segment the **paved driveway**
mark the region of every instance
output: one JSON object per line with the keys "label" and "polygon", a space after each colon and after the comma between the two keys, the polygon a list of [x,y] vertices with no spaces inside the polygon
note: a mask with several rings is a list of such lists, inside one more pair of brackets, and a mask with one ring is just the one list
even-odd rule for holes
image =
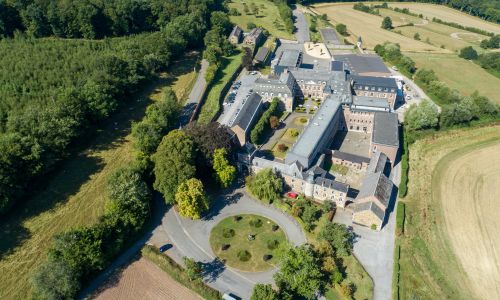
{"label": "paved driveway", "polygon": [[207,87],[207,83],[205,79],[206,72],[209,65],[207,60],[203,59],[201,62],[201,67],[199,72],[195,83],[185,104],[181,113],[180,120],[180,125],[184,126],[188,124],[197,106],[200,102]]}
{"label": "paved driveway", "polygon": [[297,8],[293,10],[293,15],[295,18],[295,24],[296,30],[295,34],[296,38],[299,43],[304,43],[310,41],[309,30],[307,22],[303,12]]}
{"label": "paved driveway", "polygon": [[274,208],[266,206],[250,198],[241,188],[228,194],[217,197],[213,200],[215,205],[204,219],[195,221],[180,217],[174,209],[170,209],[162,220],[161,229],[156,231],[166,233],[169,240],[174,246],[168,253],[173,259],[181,263],[183,255],[203,262],[205,271],[204,280],[211,286],[222,292],[230,292],[244,299],[249,299],[252,293],[253,287],[256,283],[269,283],[273,281],[272,277],[276,269],[264,272],[251,273],[238,271],[225,266],[216,259],[209,243],[209,236],[212,229],[217,223],[228,216],[244,213],[257,214],[269,218],[278,224],[285,232],[289,241],[296,246],[306,242],[305,236],[299,225],[289,216]]}

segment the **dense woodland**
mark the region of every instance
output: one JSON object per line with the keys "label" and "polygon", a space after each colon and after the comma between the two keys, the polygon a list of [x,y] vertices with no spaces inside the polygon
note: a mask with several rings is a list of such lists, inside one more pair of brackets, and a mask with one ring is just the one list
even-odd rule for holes
{"label": "dense woodland", "polygon": [[[456,9],[492,22],[499,23],[500,21],[500,1],[496,0],[415,0],[389,0],[385,2],[416,2],[429,3],[440,4],[448,6],[452,8]],[[362,2],[358,0],[296,0],[297,3],[306,4],[329,2]]]}
{"label": "dense woodland", "polygon": [[[171,61],[183,53],[187,47],[200,47],[204,41],[198,37],[205,35],[210,23],[210,11],[216,9],[217,3],[211,0],[178,1],[174,11],[165,7],[166,14],[157,14],[155,18],[159,31],[103,40],[68,40],[53,38],[36,38],[23,34],[0,40],[0,214],[5,212],[19,199],[23,197],[32,180],[50,171],[59,160],[68,154],[69,147],[80,144],[80,138],[101,121],[105,119],[158,71],[167,67]],[[81,1],[63,1],[67,4],[77,5]],[[3,21],[1,28],[12,31]],[[155,1],[146,2],[152,7]],[[42,16],[51,16],[48,12]]]}

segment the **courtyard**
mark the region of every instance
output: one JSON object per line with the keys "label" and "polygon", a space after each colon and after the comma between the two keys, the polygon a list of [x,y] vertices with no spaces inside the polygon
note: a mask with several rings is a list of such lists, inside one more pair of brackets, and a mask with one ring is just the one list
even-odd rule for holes
{"label": "courtyard", "polygon": [[330,149],[365,157],[369,157],[370,146],[371,134],[369,133],[350,131],[338,131],[334,138]]}

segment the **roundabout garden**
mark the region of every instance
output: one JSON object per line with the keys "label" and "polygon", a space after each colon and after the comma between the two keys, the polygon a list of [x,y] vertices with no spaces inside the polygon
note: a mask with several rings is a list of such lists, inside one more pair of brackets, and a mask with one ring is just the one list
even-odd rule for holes
{"label": "roundabout garden", "polygon": [[215,255],[224,260],[225,264],[231,267],[242,271],[253,272],[265,271],[274,267],[276,260],[276,253],[279,246],[286,243],[287,239],[282,229],[274,222],[264,217],[250,214],[241,214],[225,218],[212,229],[210,236],[210,244]]}

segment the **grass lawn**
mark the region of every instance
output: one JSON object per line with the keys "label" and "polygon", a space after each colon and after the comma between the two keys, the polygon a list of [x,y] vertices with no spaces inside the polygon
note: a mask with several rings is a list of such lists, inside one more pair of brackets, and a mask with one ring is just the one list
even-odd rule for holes
{"label": "grass lawn", "polygon": [[[184,103],[187,99],[196,81],[197,75],[198,73],[194,71],[195,66],[198,71],[199,69],[199,61],[200,57],[199,53],[192,52],[181,59],[175,62],[174,66],[167,71],[164,75],[162,74],[166,79],[165,84],[172,88],[176,95],[180,103]],[[158,100],[161,96],[161,90],[158,90],[158,92],[150,96],[154,100]]]}
{"label": "grass lawn", "polygon": [[338,164],[332,164],[330,170],[336,173],[338,173],[345,176],[348,172],[349,171],[348,167]]}
{"label": "grass lawn", "polygon": [[300,126],[304,126],[306,125],[308,120],[308,116],[306,115],[302,116],[300,116],[295,118],[293,121],[294,124]]}
{"label": "grass lawn", "polygon": [[[265,28],[271,35],[279,38],[295,40],[295,38],[293,34],[286,32],[284,24],[279,14],[278,9],[273,3],[272,1],[264,0],[249,0],[245,1],[235,0],[229,3],[229,8],[235,8],[242,14],[239,16],[230,16],[230,21],[242,27],[245,31],[249,31],[247,24],[251,22],[258,26]],[[259,10],[259,15],[254,15],[250,8],[251,8],[251,3],[255,3]],[[250,10],[247,15],[244,11],[244,4],[245,2]]]}
{"label": "grass lawn", "polygon": [[[329,21],[335,25],[339,23],[345,24],[350,35],[347,39],[354,45],[360,35],[362,37],[364,48],[373,49],[376,44],[380,44],[389,41],[400,44],[402,51],[430,52],[445,53],[450,53],[450,50],[442,49],[437,46],[433,46],[421,41],[414,40],[413,37],[408,37],[381,28],[383,17],[374,15],[352,9],[353,3],[327,3],[323,4],[317,4],[310,7],[319,14],[327,14]],[[393,25],[396,26],[405,24],[396,20]]]}
{"label": "grass lawn", "polygon": [[[284,159],[288,151],[292,146],[292,144],[279,140],[272,149],[272,152],[273,156],[282,159]],[[281,144],[284,144],[287,148],[283,151],[279,149],[279,145]]]}
{"label": "grass lawn", "polygon": [[[94,138],[90,140],[86,149],[69,158],[61,165],[59,169],[48,176],[46,184],[21,206],[0,221],[0,299],[30,299],[31,289],[29,281],[31,273],[45,258],[53,236],[68,229],[94,223],[104,213],[105,199],[105,189],[108,175],[118,168],[130,164],[133,159],[133,151],[130,133],[132,121],[142,119],[146,108],[152,101],[149,95],[159,95],[162,88],[170,83],[165,73],[160,79],[144,87],[144,90],[113,116]],[[181,89],[182,85],[176,84],[177,88]],[[178,72],[172,69],[171,73]]]}
{"label": "grass lawn", "polygon": [[233,75],[241,64],[241,59],[243,55],[243,52],[240,52],[232,56],[223,58],[221,66],[216,73],[213,83],[208,86],[209,91],[199,114],[198,121],[204,123],[209,123],[216,115],[220,109],[221,105],[221,94],[223,89],[230,80]]}
{"label": "grass lawn", "polygon": [[[498,34],[500,34],[500,25],[492,23],[459,11],[442,5],[429,4],[425,3],[389,3],[389,7],[407,8],[413,13],[421,14],[426,17],[430,20],[434,17],[438,18],[444,21],[457,23],[466,26],[474,27]],[[369,4],[368,2],[365,4]]]}
{"label": "grass lawn", "polygon": [[[216,255],[225,261],[228,266],[241,270],[254,272],[267,270],[274,266],[276,259],[274,256],[279,245],[286,243],[287,239],[282,229],[278,228],[275,232],[271,229],[276,224],[267,218],[255,215],[243,214],[242,215],[232,216],[223,220],[213,228],[210,237],[210,243],[213,250]],[[250,255],[246,261],[242,261],[238,256],[246,250]],[[268,254],[273,256],[267,262],[263,260],[263,256]],[[227,250],[220,249],[225,243],[230,245]],[[277,245],[269,247],[267,243],[277,241]],[[250,234],[255,236],[254,240],[247,240]],[[260,224],[251,225],[252,222],[257,222]],[[242,217],[238,221],[236,217]]]}
{"label": "grass lawn", "polygon": [[460,58],[454,54],[434,54],[406,53],[415,61],[418,68],[425,68],[434,70],[440,81],[445,82],[450,87],[458,90],[461,94],[468,95],[472,94],[476,90],[493,101],[500,104],[500,79],[491,74],[473,62]]}
{"label": "grass lawn", "polygon": [[[491,161],[495,151],[489,146],[496,141],[496,146],[500,140],[500,126],[456,130],[443,132],[423,139],[410,146],[410,164],[408,194],[403,200],[406,205],[406,218],[404,234],[396,238],[396,243],[401,246],[399,295],[399,299],[473,299],[477,298],[492,299],[498,297],[483,297],[471,294],[478,289],[478,285],[470,282],[468,277],[475,274],[479,280],[492,282],[492,275],[488,276],[480,270],[491,270],[493,255],[476,255],[475,251],[486,249],[498,252],[498,242],[495,247],[495,238],[491,239],[488,235],[476,233],[492,227],[498,219],[498,210],[494,209],[492,200],[470,198],[457,204],[455,199],[462,200],[458,194],[443,198],[439,196],[443,188],[450,187],[449,183],[441,186],[441,180],[456,179],[456,183],[462,187],[462,191],[456,189],[455,193],[461,193],[469,190],[472,194],[481,193],[483,188],[487,186],[492,187],[488,195],[495,195],[499,185],[484,185],[498,181],[498,163],[495,173],[487,175],[480,173],[485,169],[495,168],[495,161]],[[471,162],[463,163],[462,155],[469,153],[487,165]],[[457,221],[464,226],[455,226],[452,231],[447,229],[453,215],[462,214]],[[467,176],[453,172],[451,176],[444,176],[447,170],[456,166],[460,167]],[[453,248],[453,234],[460,233],[461,244]],[[480,289],[486,293],[495,293],[495,287]],[[471,268],[465,271],[462,266],[478,262]],[[471,184],[463,180],[472,178],[477,184]],[[458,259],[460,255],[467,257],[461,263]],[[482,215],[486,209],[489,215]],[[483,220],[470,220],[479,217]]]}

